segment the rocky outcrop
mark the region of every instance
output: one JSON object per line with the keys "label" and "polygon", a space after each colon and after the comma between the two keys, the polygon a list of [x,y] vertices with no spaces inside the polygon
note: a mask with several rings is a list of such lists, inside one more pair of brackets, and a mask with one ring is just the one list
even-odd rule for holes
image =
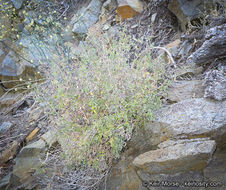
{"label": "rocky outcrop", "polygon": [[194,62],[195,63],[198,65],[210,63],[216,59],[226,55],[226,38],[225,40],[226,32],[226,24],[222,24],[224,25],[217,26],[212,28],[208,30],[205,36],[205,40],[201,47],[194,52],[193,54],[188,57],[188,63]]}
{"label": "rocky outcrop", "polygon": [[[126,149],[122,156],[121,160],[112,167],[112,171],[108,179],[109,180],[109,184],[108,188],[113,190],[112,183],[116,181],[120,184],[116,189],[122,190],[127,188],[132,190],[134,188],[129,188],[130,183],[124,179],[122,182],[122,176],[133,176],[137,166],[139,169],[139,176],[152,175],[147,179],[170,179],[171,177],[177,179],[183,178],[183,176],[193,176],[189,171],[199,172],[204,169],[210,160],[214,150],[215,150],[215,146],[220,147],[224,146],[225,142],[224,140],[226,132],[225,124],[226,112],[224,108],[226,105],[226,101],[220,102],[209,100],[202,98],[191,98],[179,102],[161,109],[158,113],[155,121],[144,128],[137,130],[128,144]],[[136,182],[143,188],[139,180]],[[171,169],[171,174],[167,172],[170,167]],[[151,163],[149,169],[147,166],[149,162]],[[158,144],[160,149],[155,149]],[[194,175],[198,175],[201,173],[194,173]],[[205,138],[210,138],[210,140]],[[164,162],[168,164],[163,164]]]}

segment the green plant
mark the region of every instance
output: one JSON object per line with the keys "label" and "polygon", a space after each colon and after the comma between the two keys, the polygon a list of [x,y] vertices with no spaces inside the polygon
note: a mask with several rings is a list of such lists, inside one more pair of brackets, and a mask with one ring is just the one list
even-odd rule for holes
{"label": "green plant", "polygon": [[[83,51],[80,52],[75,55],[70,55],[70,50],[63,54],[59,53],[52,58],[51,65],[47,71],[48,80],[43,84],[36,87],[37,100],[46,104],[54,120],[58,130],[58,135],[65,157],[71,162],[92,164],[93,166],[102,167],[106,164],[110,164],[113,158],[119,158],[121,152],[126,143],[131,137],[134,130],[144,126],[153,119],[153,111],[157,109],[161,106],[161,97],[166,91],[168,85],[168,81],[164,79],[165,66],[160,59],[153,61],[149,52],[140,58],[138,48],[129,35],[124,32],[120,32],[118,40],[104,35],[88,38],[81,47]],[[133,57],[130,57],[132,51]]]}

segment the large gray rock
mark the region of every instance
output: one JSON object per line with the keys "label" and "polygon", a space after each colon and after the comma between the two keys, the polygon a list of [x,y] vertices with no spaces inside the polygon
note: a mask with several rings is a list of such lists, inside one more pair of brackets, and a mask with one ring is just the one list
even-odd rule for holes
{"label": "large gray rock", "polygon": [[89,28],[98,21],[99,17],[101,13],[101,9],[103,2],[99,0],[92,0],[87,7],[85,7],[81,8],[78,12],[72,19],[70,23],[70,25],[73,25],[72,33],[73,32],[79,35],[81,34],[85,34],[87,33]]}
{"label": "large gray rock", "polygon": [[[159,144],[161,142],[165,139],[172,138],[184,138],[207,137],[211,137],[215,139],[222,136],[226,133],[226,111],[225,109],[226,105],[226,101],[220,102],[213,101],[201,98],[195,99],[189,99],[166,107],[162,109],[158,114],[156,120],[153,124],[146,128],[147,131],[144,133],[152,133],[151,141],[155,144]],[[218,143],[224,143],[223,141]]]}
{"label": "large gray rock", "polygon": [[206,88],[205,89],[205,93],[204,97],[209,98],[213,98],[220,101],[226,99],[226,76],[225,78],[223,69],[221,70],[212,70],[206,73],[205,80],[204,84]]}
{"label": "large gray rock", "polygon": [[11,1],[16,9],[20,9],[21,8],[23,3],[25,0],[11,0]]}
{"label": "large gray rock", "polygon": [[2,56],[3,58],[0,57],[0,79],[5,89],[10,88],[11,88],[17,85],[20,85],[24,90],[26,86],[25,84],[23,87],[24,81],[31,80],[36,80],[41,79],[41,76],[33,65],[29,63],[26,59],[25,60],[22,54],[22,57],[17,55],[12,51],[10,51],[4,58],[4,55]]}
{"label": "large gray rock", "polygon": [[170,87],[168,91],[168,97],[167,97],[170,101],[175,102],[179,102],[187,99],[194,98],[202,98],[204,95],[204,88],[202,85],[203,82],[200,80],[195,80],[191,81],[177,81],[173,83]]}
{"label": "large gray rock", "polygon": [[24,71],[25,67],[24,65],[20,64],[20,60],[11,50],[6,56],[2,63],[0,63],[1,64],[0,67],[0,75],[5,76],[16,76],[20,75]]}
{"label": "large gray rock", "polygon": [[133,164],[141,170],[146,172],[150,174],[172,174],[180,172],[193,171],[202,171],[206,166],[210,160],[214,151],[216,147],[216,144],[214,140],[202,139],[194,139],[192,140],[188,140],[168,141],[161,143],[159,146],[160,149],[149,151],[145,153],[140,155],[134,159]]}
{"label": "large gray rock", "polygon": [[184,30],[185,32],[186,28],[186,25],[188,21],[199,17],[202,16],[205,11],[207,11],[207,12],[213,8],[214,2],[214,0],[170,0],[168,7],[168,9],[176,15],[181,25],[183,31]]}
{"label": "large gray rock", "polygon": [[[40,39],[38,36],[34,35],[28,35],[24,34],[20,40],[19,43],[23,48],[24,54],[23,52],[23,56],[25,56],[27,60],[32,62],[33,63],[31,64],[36,66],[51,59],[52,58],[54,49],[56,44],[50,42],[53,40],[49,39],[50,40],[46,39],[44,40],[48,40],[48,42],[44,42],[46,41]],[[57,42],[57,39],[53,39],[56,40]]]}
{"label": "large gray rock", "polygon": [[189,56],[187,62],[189,63],[193,62],[197,64],[198,65],[210,63],[216,59],[226,55],[226,37],[225,39],[226,33],[226,24],[222,24],[224,25],[217,26],[212,28],[208,30],[205,36],[205,41],[199,49],[195,51],[192,55]]}

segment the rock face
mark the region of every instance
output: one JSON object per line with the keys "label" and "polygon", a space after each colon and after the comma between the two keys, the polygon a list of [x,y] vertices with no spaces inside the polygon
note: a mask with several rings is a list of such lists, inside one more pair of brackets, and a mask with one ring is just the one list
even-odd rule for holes
{"label": "rock face", "polygon": [[182,30],[186,31],[186,25],[190,19],[191,20],[197,18],[203,14],[206,10],[207,12],[213,8],[214,2],[213,0],[170,0],[168,7],[169,10],[175,14],[180,22]]}
{"label": "rock face", "polygon": [[196,63],[198,65],[203,64],[210,63],[216,59],[216,58],[220,58],[221,56],[225,56],[226,52],[226,38],[225,40],[226,32],[226,24],[222,24],[224,25],[217,26],[212,28],[208,30],[205,36],[205,41],[202,46],[191,55],[189,56],[188,61],[189,63],[192,62]]}

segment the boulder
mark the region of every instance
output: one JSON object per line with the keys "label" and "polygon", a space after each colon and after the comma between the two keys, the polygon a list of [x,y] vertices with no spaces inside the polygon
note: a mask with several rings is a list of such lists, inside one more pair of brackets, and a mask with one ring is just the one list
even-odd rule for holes
{"label": "boulder", "polygon": [[[30,80],[38,80],[42,78],[40,74],[33,65],[30,64],[30,63],[14,53],[13,51],[10,51],[5,57],[1,63],[0,61],[0,79],[5,89],[6,88],[12,88],[17,85],[20,84],[21,88],[24,83],[24,82]],[[23,88],[24,89],[26,88],[26,84]]]}
{"label": "boulder", "polygon": [[140,155],[134,159],[133,164],[140,170],[144,171],[150,174],[173,174],[181,172],[196,171],[196,170],[201,171],[205,168],[211,158],[214,151],[216,147],[216,144],[214,140],[202,139],[191,139],[193,140],[188,140],[168,141],[164,142],[159,145],[159,149],[146,152]]}
{"label": "boulder", "polygon": [[198,17],[203,16],[204,13],[209,11],[213,8],[214,4],[214,0],[170,0],[168,7],[169,10],[176,15],[181,25],[182,30],[185,31],[186,31],[186,26],[188,22],[189,21]]}
{"label": "boulder", "polygon": [[70,23],[73,27],[72,32],[78,35],[82,35],[87,33],[89,28],[98,21],[99,17],[101,13],[101,9],[103,2],[99,0],[92,0],[88,5],[87,7],[82,7],[78,12],[72,19]]}
{"label": "boulder", "polygon": [[188,57],[187,62],[188,63],[194,62],[194,63],[198,65],[205,64],[213,62],[216,58],[219,58],[225,56],[226,52],[226,37],[225,39],[226,33],[226,24],[222,24],[224,25],[217,26],[207,30],[205,37],[205,41],[199,49],[198,49],[192,54]]}
{"label": "boulder", "polygon": [[207,98],[213,98],[220,101],[226,99],[226,76],[225,78],[223,69],[219,70],[212,70],[206,73],[204,81],[205,91],[204,97]]}
{"label": "boulder", "polygon": [[168,96],[167,98],[172,102],[179,102],[187,99],[194,98],[202,98],[204,95],[204,88],[202,85],[203,82],[200,80],[194,80],[190,81],[175,81],[170,87],[168,91]]}

